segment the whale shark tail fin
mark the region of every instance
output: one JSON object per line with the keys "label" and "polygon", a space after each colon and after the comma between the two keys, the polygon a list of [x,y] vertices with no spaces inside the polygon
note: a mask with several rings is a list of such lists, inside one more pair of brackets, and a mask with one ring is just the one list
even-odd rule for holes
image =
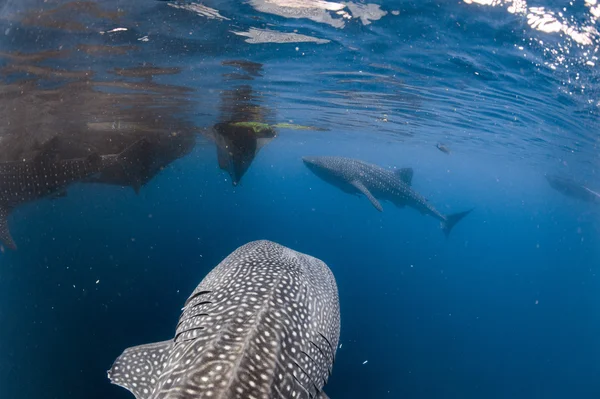
{"label": "whale shark tail fin", "polygon": [[471,212],[472,212],[474,208],[471,209],[466,211],[448,215],[446,216],[446,220],[442,222],[442,229],[447,238],[448,237],[453,227],[461,220]]}

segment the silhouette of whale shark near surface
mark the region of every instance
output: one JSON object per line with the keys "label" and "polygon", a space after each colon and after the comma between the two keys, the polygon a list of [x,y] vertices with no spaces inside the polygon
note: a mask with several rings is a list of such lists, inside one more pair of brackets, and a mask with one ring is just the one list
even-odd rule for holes
{"label": "silhouette of whale shark near surface", "polygon": [[64,159],[57,159],[57,153],[50,148],[37,155],[34,159],[27,161],[17,161],[0,163],[0,240],[5,247],[11,249],[16,249],[17,247],[10,233],[7,219],[11,211],[18,206],[25,203],[53,195],[59,194],[71,184],[85,179],[105,169],[120,163],[125,167],[128,159],[144,145],[144,140],[140,140],[129,147],[120,154],[112,155],[100,155],[93,153],[84,158]]}
{"label": "silhouette of whale shark near surface", "polygon": [[546,175],[546,178],[552,188],[567,196],[578,199],[582,201],[600,204],[600,193],[592,190],[585,186],[570,179],[553,175]]}

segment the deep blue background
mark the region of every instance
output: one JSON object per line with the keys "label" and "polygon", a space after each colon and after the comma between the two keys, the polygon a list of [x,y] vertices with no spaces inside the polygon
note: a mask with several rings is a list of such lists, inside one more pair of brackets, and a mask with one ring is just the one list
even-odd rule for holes
{"label": "deep blue background", "polygon": [[[183,302],[203,276],[236,247],[248,241],[265,238],[317,256],[329,264],[338,281],[342,313],[342,345],[327,392],[333,397],[543,397],[594,397],[598,392],[598,335],[600,328],[597,267],[599,255],[598,211],[554,193],[539,176],[508,170],[494,173],[472,169],[458,154],[451,159],[433,149],[388,148],[355,152],[363,158],[387,164],[393,151],[409,166],[426,154],[429,163],[415,168],[414,186],[442,209],[459,210],[475,204],[476,210],[446,240],[433,219],[386,204],[381,215],[364,198],[352,198],[316,179],[301,163],[300,156],[310,151],[293,136],[284,134],[261,153],[240,187],[231,188],[226,175],[217,171],[213,149],[201,144],[193,154],[173,165],[137,196],[130,190],[91,186],[75,186],[66,200],[41,202],[21,208],[11,219],[15,235],[27,249],[4,254],[2,280],[2,372],[10,382],[7,397],[29,397],[44,392],[44,397],[128,397],[128,393],[106,383],[105,372],[124,347],[170,338]],[[330,153],[334,148],[324,143],[309,153]],[[307,133],[303,140],[315,139],[316,133]]]}
{"label": "deep blue background", "polygon": [[[273,110],[274,120],[327,127],[327,132],[281,130],[276,139],[263,148],[237,188],[217,166],[215,146],[199,136],[194,152],[165,169],[136,196],[132,190],[87,184],[71,186],[68,197],[23,205],[8,220],[20,250],[0,256],[0,398],[132,398],[124,389],[110,385],[105,372],[125,347],[172,338],[181,306],[200,280],[235,248],[251,240],[269,239],[324,260],[334,272],[339,286],[342,316],[341,344],[331,380],[325,390],[332,399],[371,398],[599,398],[600,390],[600,208],[562,196],[548,186],[543,173],[557,171],[597,186],[598,142],[595,102],[595,69],[553,70],[539,65],[548,55],[533,44],[526,58],[517,47],[538,34],[527,31],[526,22],[502,9],[425,1],[383,5],[401,12],[365,27],[355,21],[341,30],[302,20],[261,15],[262,21],[332,40],[328,45],[249,45],[229,33],[230,23],[201,19],[156,3],[118,3],[129,12],[122,23],[131,29],[118,38],[88,34],[43,33],[28,26],[19,31],[4,18],[2,28],[13,26],[1,43],[8,50],[36,49],[83,41],[116,44],[138,43],[137,38],[150,32],[151,41],[134,58],[93,60],[94,66],[133,66],[145,59],[162,66],[181,65],[183,73],[162,81],[195,87],[198,104],[190,117],[201,127],[216,121],[220,90],[235,86],[221,80],[220,60],[241,58],[264,63],[263,76],[250,83],[261,96],[260,104]],[[351,197],[317,179],[300,162],[304,155],[345,155],[387,166],[414,167],[414,187],[445,214],[476,207],[446,240],[435,219],[384,202],[384,213],[377,212],[364,197]],[[232,22],[238,30],[252,25],[249,5],[214,3],[226,15],[245,15]],[[587,86],[585,94],[569,95],[568,77],[576,70]],[[434,148],[437,141],[447,142],[453,152],[449,157]],[[545,35],[546,43],[571,45],[559,36]],[[557,9],[567,3],[555,1],[547,5]],[[573,60],[584,50],[571,47]],[[377,75],[356,76],[357,70]]]}

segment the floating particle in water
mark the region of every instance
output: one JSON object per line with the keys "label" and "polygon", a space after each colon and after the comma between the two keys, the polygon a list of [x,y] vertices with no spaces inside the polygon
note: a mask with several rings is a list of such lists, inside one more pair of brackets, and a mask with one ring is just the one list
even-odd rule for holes
{"label": "floating particle in water", "polygon": [[364,365],[368,363],[368,360],[365,360],[362,364]]}
{"label": "floating particle in water", "polygon": [[100,280],[98,280],[97,279],[96,284],[99,284]]}

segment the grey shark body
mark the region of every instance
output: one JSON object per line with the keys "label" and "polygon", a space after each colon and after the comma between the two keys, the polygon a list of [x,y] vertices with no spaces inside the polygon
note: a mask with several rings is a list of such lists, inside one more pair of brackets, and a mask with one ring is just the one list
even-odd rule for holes
{"label": "grey shark body", "polygon": [[56,159],[55,154],[51,151],[41,153],[32,160],[0,163],[0,242],[9,249],[16,249],[16,245],[10,233],[7,219],[11,211],[19,205],[53,195],[64,195],[64,190],[74,182],[82,181],[88,177],[120,162],[134,146],[120,154],[100,156],[94,153],[85,158],[67,159]]}
{"label": "grey shark body", "polygon": [[570,179],[553,175],[547,175],[546,178],[551,187],[565,195],[574,198],[576,198],[582,201],[600,204],[600,193],[592,190],[585,186]]}
{"label": "grey shark body", "polygon": [[327,398],[322,389],[331,373],[340,332],[340,319],[338,293],[334,277],[327,265],[317,259],[269,241],[255,241],[238,248],[206,276],[186,301],[172,340],[129,348],[118,357],[107,374],[111,382],[130,390],[137,399],[224,399]]}
{"label": "grey shark body", "polygon": [[304,157],[303,162],[312,172],[325,181],[350,194],[364,194],[378,211],[384,211],[379,200],[387,200],[399,207],[409,206],[424,214],[432,216],[441,222],[443,231],[448,235],[456,223],[468,214],[471,210],[450,215],[445,215],[441,213],[422,196],[411,187],[413,174],[413,170],[409,168],[398,169],[394,171],[382,168],[378,166],[355,159],[340,157]]}

